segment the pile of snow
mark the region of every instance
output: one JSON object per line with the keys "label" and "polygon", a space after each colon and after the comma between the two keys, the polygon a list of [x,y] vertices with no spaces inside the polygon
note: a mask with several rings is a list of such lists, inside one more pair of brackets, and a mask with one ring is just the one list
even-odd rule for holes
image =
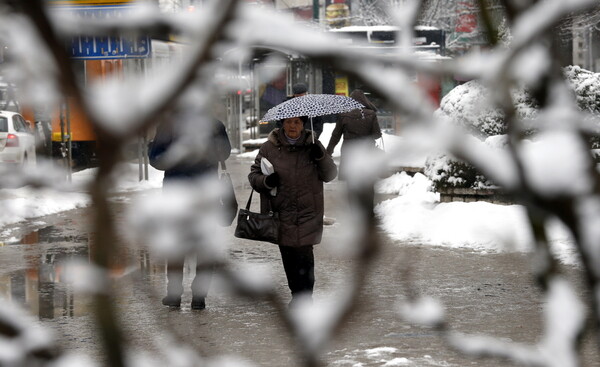
{"label": "pile of snow", "polygon": [[251,139],[245,140],[243,141],[243,145],[258,145],[262,144],[267,141],[267,138],[258,138],[256,139]]}
{"label": "pile of snow", "polygon": [[376,185],[376,190],[378,193],[389,194],[395,194],[407,201],[422,203],[432,203],[439,202],[439,194],[432,192],[432,183],[427,177],[420,173],[416,173],[413,177],[409,176],[406,172],[401,172],[395,174],[388,178],[380,181]]}
{"label": "pile of snow", "polygon": [[[324,145],[325,149],[329,143],[332,134],[336,124],[334,123],[324,123],[323,126],[323,130],[320,136],[319,137],[319,141]],[[335,158],[340,156],[341,152],[341,146],[343,141],[343,137],[342,137],[334,149],[333,155],[331,156]]]}
{"label": "pile of snow", "polygon": [[[162,182],[164,175],[164,171],[157,170],[150,166],[148,166],[148,180],[139,181],[139,166],[136,164],[122,164],[115,174],[118,178],[113,191],[116,192],[125,192],[138,191],[158,188],[162,187]],[[96,169],[89,169],[75,174],[74,177],[81,176],[85,174],[91,174],[95,176]]]}
{"label": "pile of snow", "polygon": [[[533,238],[524,207],[520,205],[499,205],[486,202],[477,202],[467,203],[463,202],[439,203],[439,194],[432,192],[432,183],[424,175],[416,174],[413,178],[401,172],[379,182],[376,188],[379,193],[398,194],[395,198],[381,202],[375,209],[380,221],[382,229],[394,239],[401,242],[429,246],[437,246],[472,249],[483,252],[533,252]],[[553,253],[565,264],[577,264],[578,260],[572,239],[563,225],[557,221],[546,226]]]}
{"label": "pile of snow", "polygon": [[37,190],[29,187],[24,187],[19,189],[0,189],[0,227],[3,226],[27,220],[29,218],[33,218],[87,206],[90,202],[89,198],[86,194],[80,193],[58,193],[54,190],[44,189]]}
{"label": "pile of snow", "polygon": [[[84,192],[59,192],[48,189],[33,189],[29,187],[23,187],[18,189],[0,189],[0,226],[16,223],[29,219],[87,206],[90,204],[90,197]],[[115,184],[114,192],[129,192],[162,187],[163,172],[149,166],[149,180],[140,182],[138,164],[123,164],[117,171],[117,180]],[[72,177],[73,183],[78,186],[83,185],[93,179],[97,169],[93,168],[74,173]]]}
{"label": "pile of snow", "polygon": [[258,153],[259,149],[255,149],[255,150],[248,152],[237,154],[238,158],[249,159],[254,160],[256,157]]}

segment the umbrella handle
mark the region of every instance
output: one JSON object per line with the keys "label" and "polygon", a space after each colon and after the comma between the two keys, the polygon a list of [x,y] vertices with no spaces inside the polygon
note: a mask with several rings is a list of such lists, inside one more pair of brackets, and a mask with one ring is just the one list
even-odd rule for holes
{"label": "umbrella handle", "polygon": [[310,117],[311,128],[311,132],[312,142],[314,145],[314,134],[313,121],[313,117]]}

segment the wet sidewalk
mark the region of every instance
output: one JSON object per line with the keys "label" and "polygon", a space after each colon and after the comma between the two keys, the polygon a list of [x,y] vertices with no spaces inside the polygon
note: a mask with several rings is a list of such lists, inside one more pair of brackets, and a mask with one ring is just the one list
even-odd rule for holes
{"label": "wet sidewalk", "polygon": [[[432,329],[410,325],[399,318],[396,309],[398,299],[414,293],[436,297],[445,305],[450,329],[461,332],[493,335],[507,341],[534,343],[539,340],[543,329],[541,291],[532,281],[529,255],[520,253],[484,254],[466,250],[425,247],[415,243],[399,243],[382,235],[384,243],[359,301],[359,311],[350,318],[340,334],[331,341],[324,358],[329,366],[390,366],[402,365],[423,366],[511,366],[507,361],[468,358],[450,350],[441,335]],[[187,263],[185,277],[186,286],[181,309],[172,310],[161,305],[160,301],[165,291],[165,265],[142,247],[125,247],[122,254],[116,254],[122,261],[110,272],[118,281],[118,304],[129,345],[138,351],[158,352],[172,338],[192,346],[206,356],[236,355],[260,366],[294,366],[297,362],[293,341],[278,322],[275,309],[267,302],[234,296],[216,278],[207,299],[207,310],[192,312],[190,286],[194,265]],[[87,261],[93,248],[93,236],[87,228],[88,209],[78,209],[0,230],[0,241],[6,244],[0,248],[0,295],[22,305],[44,325],[54,330],[61,345],[67,350],[85,353],[98,362],[102,359],[88,297],[77,293],[63,279],[64,264],[74,259]],[[338,221],[325,229],[323,243],[315,249],[316,266],[315,305],[333,299],[347,283],[352,271],[353,259],[339,256],[338,245],[345,234],[341,223],[345,209],[342,183],[326,184],[326,216]],[[234,237],[232,226],[229,230],[230,259],[236,268],[250,264],[270,269],[281,298],[290,299],[278,249],[275,245],[241,240]],[[246,177],[252,160],[233,158],[227,164],[235,184],[238,203],[245,203],[250,192]],[[588,366],[599,360],[593,343],[587,340],[583,349]],[[132,200],[131,194],[117,196],[114,201],[116,211],[120,216]],[[565,267],[566,274],[580,284],[578,269]],[[135,195],[158,195],[160,190],[150,190]]]}

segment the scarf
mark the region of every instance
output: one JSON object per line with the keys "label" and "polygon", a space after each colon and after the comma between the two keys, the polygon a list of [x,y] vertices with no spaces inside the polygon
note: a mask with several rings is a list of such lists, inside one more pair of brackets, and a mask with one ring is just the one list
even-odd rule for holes
{"label": "scarf", "polygon": [[302,135],[301,135],[297,138],[293,139],[287,136],[287,135],[284,130],[284,135],[286,139],[291,145],[295,145],[298,140],[299,140]]}

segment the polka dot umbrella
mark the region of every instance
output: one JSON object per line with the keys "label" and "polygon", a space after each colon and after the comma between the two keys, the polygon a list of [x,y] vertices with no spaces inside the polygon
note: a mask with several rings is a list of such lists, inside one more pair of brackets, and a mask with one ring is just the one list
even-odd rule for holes
{"label": "polka dot umbrella", "polygon": [[[337,95],[323,94],[309,94],[302,96],[293,98],[277,105],[268,110],[261,121],[274,121],[294,117],[308,116],[311,120],[311,130],[312,128],[312,117],[348,112],[357,109],[363,109],[364,105],[349,97]],[[313,136],[313,144],[314,142],[314,134]]]}

